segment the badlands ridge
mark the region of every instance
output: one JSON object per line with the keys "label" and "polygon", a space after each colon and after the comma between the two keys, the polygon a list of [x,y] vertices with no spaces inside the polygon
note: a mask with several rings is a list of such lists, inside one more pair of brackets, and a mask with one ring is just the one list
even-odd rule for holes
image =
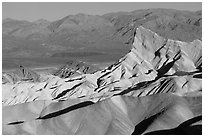
{"label": "badlands ridge", "polygon": [[177,128],[185,135],[185,127],[196,131],[199,129],[200,132],[190,132],[198,135],[201,132],[200,123],[202,111],[201,103],[202,95],[202,43],[199,39],[191,42],[183,42],[164,38],[151,31],[141,26],[134,31],[134,39],[131,50],[124,56],[116,62],[108,67],[102,70],[95,71],[91,69],[90,73],[77,74],[77,76],[71,77],[64,77],[64,72],[60,71],[54,75],[50,74],[37,76],[39,74],[33,73],[37,77],[32,77],[33,81],[18,80],[14,83],[6,81],[2,86],[3,96],[2,102],[3,108],[3,134],[145,134],[164,133],[157,130],[167,130],[173,134],[179,134]]}

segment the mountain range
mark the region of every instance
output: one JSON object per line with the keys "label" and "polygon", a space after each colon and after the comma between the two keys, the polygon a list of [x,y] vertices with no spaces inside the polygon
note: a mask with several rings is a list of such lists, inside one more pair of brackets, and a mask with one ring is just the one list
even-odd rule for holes
{"label": "mountain range", "polygon": [[[101,61],[101,57],[105,61],[115,61],[124,55],[131,49],[132,40],[135,30],[138,26],[142,26],[153,31],[166,38],[189,42],[197,39],[201,40],[202,20],[202,12],[200,11],[193,12],[187,11],[182,11],[170,9],[146,9],[144,10],[137,10],[130,12],[122,12],[108,13],[100,16],[98,15],[89,15],[83,14],[69,15],[61,19],[52,22],[42,19],[33,22],[21,20],[16,20],[7,18],[2,21],[2,33],[3,67],[5,67],[15,63],[14,59],[25,64],[35,64],[49,62],[49,63],[58,62],[57,59],[68,58],[78,58],[82,59],[86,57],[87,60]],[[42,58],[46,61],[42,62],[39,58]]]}

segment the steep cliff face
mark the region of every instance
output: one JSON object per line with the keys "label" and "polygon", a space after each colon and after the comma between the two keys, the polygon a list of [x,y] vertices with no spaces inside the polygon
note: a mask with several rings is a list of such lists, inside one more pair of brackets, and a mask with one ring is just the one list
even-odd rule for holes
{"label": "steep cliff face", "polygon": [[[3,105],[10,105],[28,102],[35,100],[53,100],[57,101],[62,100],[66,100],[69,98],[79,98],[89,100],[95,102],[108,98],[114,95],[119,95],[145,96],[153,94],[170,92],[183,95],[183,93],[202,90],[201,77],[201,69],[198,67],[202,66],[201,40],[195,40],[189,43],[165,39],[153,32],[140,26],[135,32],[133,46],[129,53],[112,65],[100,71],[98,71],[92,74],[86,74],[71,78],[61,79],[57,77],[54,77],[44,82],[36,84],[31,83],[31,84],[20,83],[12,88],[5,85],[3,92],[9,92],[13,94],[3,99]],[[20,89],[22,92],[18,93]]]}

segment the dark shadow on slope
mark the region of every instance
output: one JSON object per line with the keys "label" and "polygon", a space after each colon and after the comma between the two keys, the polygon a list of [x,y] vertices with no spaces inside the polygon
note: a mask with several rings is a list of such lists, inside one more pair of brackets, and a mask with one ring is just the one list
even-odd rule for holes
{"label": "dark shadow on slope", "polygon": [[202,135],[202,125],[193,125],[195,126],[191,126],[181,129],[175,129],[163,130],[159,130],[151,132],[150,132],[144,135]]}
{"label": "dark shadow on slope", "polygon": [[79,77],[81,78],[70,79],[64,82],[72,82],[77,80],[81,80],[85,77]]}
{"label": "dark shadow on slope", "polygon": [[[128,93],[134,90],[136,90],[148,87],[150,85],[158,80],[163,77],[176,76],[194,75],[195,74],[194,79],[195,78],[202,78],[202,74],[196,74],[196,73],[200,73],[200,70],[195,71],[191,72],[178,71],[171,75],[166,75],[167,72],[172,68],[176,61],[180,59],[181,58],[180,51],[174,56],[173,61],[172,61],[167,64],[162,66],[159,70],[157,70],[158,73],[154,80],[146,81],[141,82],[137,84],[133,87],[129,87],[128,89],[124,90],[123,91],[119,93],[114,95],[114,96],[119,95],[123,95]],[[135,75],[131,76],[134,77],[134,76]],[[167,84],[163,85],[166,86],[166,85]],[[162,82],[161,83],[162,85]]]}
{"label": "dark shadow on slope", "polygon": [[112,96],[122,95],[126,94],[132,91],[141,89],[142,88],[148,87],[149,85],[155,81],[156,80],[151,80],[153,81],[144,81],[139,83],[134,86],[136,87],[130,87],[117,94],[115,94]]}
{"label": "dark shadow on slope", "polygon": [[158,75],[157,77],[160,78],[161,77],[171,69],[169,68],[172,68],[175,62],[181,58],[180,52],[182,51],[179,51],[175,56],[173,59],[173,61],[172,61],[166,65],[162,66],[158,71],[157,69]]}
{"label": "dark shadow on slope", "polygon": [[71,106],[61,110],[48,114],[42,117],[36,118],[39,119],[47,119],[59,116],[60,115],[67,113],[74,110],[88,106],[94,104],[93,102],[89,101],[84,101],[86,102],[82,102],[78,104]]}
{"label": "dark shadow on slope", "polygon": [[[114,94],[114,96],[119,95],[123,95],[135,90],[144,89],[151,85],[152,83],[156,82],[159,78],[157,79],[156,77],[154,80],[148,81],[144,81],[137,84],[133,87],[130,87],[117,94]],[[166,87],[166,84],[167,86],[170,81],[171,83],[171,79],[164,79],[162,80],[158,82],[160,82],[160,86],[158,86],[158,88],[156,90],[157,93],[161,93],[162,92],[164,87]],[[151,91],[150,92],[146,94],[150,94],[153,90],[149,90]],[[143,92],[142,92],[137,96],[139,97]],[[172,87],[168,88],[171,89],[171,88]]]}
{"label": "dark shadow on slope", "polygon": [[162,111],[158,113],[142,121],[138,124],[136,125],[134,130],[132,134],[133,135],[141,135],[153,122],[156,118],[164,112],[165,111]]}
{"label": "dark shadow on slope", "polygon": [[198,116],[196,117],[195,117],[184,122],[177,127],[172,129],[163,130],[159,130],[146,133],[146,135],[202,135],[202,126],[201,124],[193,125],[191,125],[202,120],[202,116]]}
{"label": "dark shadow on slope", "polygon": [[202,73],[198,74],[196,74],[192,77],[195,78],[202,79]]}
{"label": "dark shadow on slope", "polygon": [[83,82],[78,84],[77,84],[71,88],[63,91],[61,93],[57,95],[58,96],[53,99],[53,100],[60,99],[58,98],[62,97],[68,93],[68,92],[73,90],[83,84]]}
{"label": "dark shadow on slope", "polygon": [[160,54],[161,49],[162,49],[166,46],[168,39],[165,39],[164,43],[163,44],[160,48],[155,51],[154,56],[155,56],[154,59],[157,57],[161,58],[161,52]]}
{"label": "dark shadow on slope", "polygon": [[17,122],[13,122],[6,124],[9,125],[14,125],[24,123],[24,121],[15,121]]}
{"label": "dark shadow on slope", "polygon": [[[159,85],[156,91],[157,93],[161,93],[164,87],[166,87],[166,85],[170,82],[171,82],[172,79],[170,78],[169,80],[168,77],[175,76],[184,76],[193,75],[193,78],[197,78],[202,79],[202,74],[200,73],[196,73],[199,71],[189,72],[180,71],[178,72],[177,72],[171,75],[167,75],[163,74],[164,75],[158,75],[154,80],[146,81],[141,82],[136,84],[134,87],[130,87],[117,94],[116,94],[113,96],[119,95],[123,95],[128,93],[134,90],[137,90],[146,88],[152,84],[153,83],[162,78],[166,78],[165,79],[160,81],[160,87]],[[147,93],[149,94],[152,92]],[[172,87],[168,88],[171,89],[171,88]],[[140,96],[140,95],[141,94],[137,95]],[[142,92],[141,93],[142,95]]]}

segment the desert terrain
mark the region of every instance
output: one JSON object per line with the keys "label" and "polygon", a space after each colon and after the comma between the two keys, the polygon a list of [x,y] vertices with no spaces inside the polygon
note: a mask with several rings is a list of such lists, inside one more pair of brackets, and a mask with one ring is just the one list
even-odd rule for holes
{"label": "desert terrain", "polygon": [[22,20],[16,20],[8,18],[2,21],[2,133],[18,135],[20,134],[45,135],[113,135],[139,135],[143,134],[154,135],[198,135],[202,134],[202,11],[183,11],[172,9],[145,9],[129,12],[119,12],[109,13],[102,15],[91,15],[83,14],[69,15],[58,20],[52,22],[42,19],[33,22]]}

